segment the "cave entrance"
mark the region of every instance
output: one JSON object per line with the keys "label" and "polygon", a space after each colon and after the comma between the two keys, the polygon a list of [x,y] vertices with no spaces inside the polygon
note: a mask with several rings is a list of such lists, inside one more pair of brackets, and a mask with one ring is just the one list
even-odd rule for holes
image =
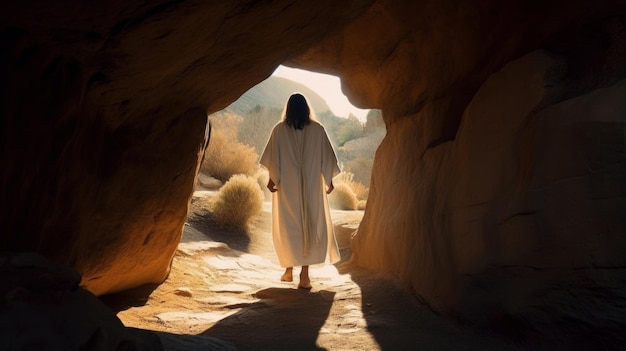
{"label": "cave entrance", "polygon": [[[255,254],[275,260],[271,238],[271,194],[266,188],[268,176],[266,171],[258,166],[258,159],[264,148],[272,128],[281,118],[285,102],[293,92],[300,92],[305,95],[317,118],[325,127],[337,155],[342,173],[334,178],[335,190],[329,197],[335,230],[344,261],[350,257],[349,246],[350,236],[360,223],[369,193],[369,185],[375,151],[385,134],[385,127],[380,110],[363,110],[352,106],[341,91],[339,77],[279,66],[269,78],[250,89],[228,107],[209,116],[212,128],[210,140],[199,175],[182,241],[191,240],[201,240],[205,235],[215,242],[222,242],[239,251]],[[249,206],[218,199],[221,187],[235,175],[245,175],[254,179],[263,191],[263,204],[260,216],[248,216]]]}
{"label": "cave entrance", "polygon": [[[117,315],[125,324],[147,329],[190,334],[208,335],[247,344],[263,342],[275,343],[293,339],[300,345],[304,342],[312,344],[353,345],[343,334],[356,333],[366,349],[379,348],[376,335],[365,328],[370,315],[361,311],[365,296],[373,296],[370,291],[363,292],[360,284],[371,279],[363,270],[354,270],[347,274],[339,265],[350,259],[350,237],[360,223],[368,193],[369,181],[375,151],[385,134],[381,113],[377,110],[367,111],[360,115],[337,112],[316,92],[302,84],[276,74],[252,88],[225,109],[210,115],[211,135],[192,200],[182,239],[174,255],[168,279],[150,293],[150,302],[138,308],[120,311]],[[315,111],[316,117],[325,127],[337,154],[343,173],[334,178],[336,193],[343,181],[354,199],[350,209],[342,207],[340,202],[334,205],[331,215],[342,259],[334,265],[320,264],[310,266],[313,290],[296,289],[300,267],[294,267],[294,282],[279,281],[283,271],[274,252],[271,229],[271,198],[268,191],[263,194],[261,214],[253,217],[251,221],[239,226],[221,223],[213,203],[233,177],[243,175],[253,178],[258,189],[266,189],[267,173],[258,167],[258,160],[273,126],[280,120],[286,99],[295,91],[303,92]],[[390,281],[381,281],[366,286],[374,286],[385,292],[385,299],[394,300],[399,307],[390,312],[396,318],[408,303],[402,303],[399,293],[390,298],[389,292],[395,291]],[[221,204],[234,213],[240,208],[239,203]],[[400,324],[411,325],[406,314]],[[337,94],[341,94],[338,80],[335,76]],[[272,340],[266,335],[278,335],[280,340]],[[342,322],[347,310],[349,323]]]}

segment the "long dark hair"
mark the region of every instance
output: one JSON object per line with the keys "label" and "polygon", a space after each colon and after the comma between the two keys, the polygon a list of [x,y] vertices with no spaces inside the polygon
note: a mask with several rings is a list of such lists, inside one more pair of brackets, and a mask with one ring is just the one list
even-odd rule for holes
{"label": "long dark hair", "polygon": [[305,125],[309,124],[311,120],[311,110],[308,104],[306,99],[301,93],[295,93],[290,96],[286,105],[284,115],[284,119],[287,125],[296,129],[303,129]]}

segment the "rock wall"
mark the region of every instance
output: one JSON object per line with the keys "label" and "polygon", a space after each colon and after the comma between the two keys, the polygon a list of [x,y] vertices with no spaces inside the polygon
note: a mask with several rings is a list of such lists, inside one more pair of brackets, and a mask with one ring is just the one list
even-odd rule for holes
{"label": "rock wall", "polygon": [[[548,6],[541,12],[522,7],[514,11],[526,21],[511,15],[511,3],[490,9],[511,21],[499,28],[500,23],[468,25],[467,12],[452,13],[454,25],[420,24],[431,28],[410,34],[392,36],[400,39],[393,52],[378,61],[376,70],[355,72],[347,68],[345,91],[382,108],[388,132],[377,152],[366,213],[353,242],[354,259],[363,266],[396,275],[433,308],[448,315],[481,323],[501,324],[504,318],[521,321],[549,320],[588,323],[587,317],[602,326],[615,322],[605,311],[609,308],[624,312],[619,302],[623,285],[626,219],[625,185],[626,174],[624,80],[626,76],[625,57],[624,10],[606,11],[605,2],[583,16],[563,7]],[[331,43],[311,50],[301,64],[337,49]],[[360,82],[370,73],[380,87],[364,92]],[[371,18],[364,16],[363,22],[376,21],[380,13],[399,18],[390,7],[381,7]],[[349,68],[349,54],[335,65]],[[557,23],[571,16],[578,18],[576,24]],[[604,330],[614,338],[619,332],[619,326]],[[498,26],[498,32],[488,34],[482,26]],[[358,22],[346,31],[346,35],[358,33]],[[541,50],[514,59],[533,47]],[[368,50],[386,52],[383,45]],[[546,302],[566,301],[546,308]],[[583,305],[588,306],[584,313],[575,311]],[[550,327],[540,331],[550,336]],[[516,45],[506,41],[516,37]],[[573,299],[571,291],[581,294]]]}
{"label": "rock wall", "polygon": [[332,1],[258,3],[245,1],[216,3],[188,1],[109,1],[105,3],[87,3],[69,0],[52,4],[45,1],[5,2],[1,5],[0,45],[3,49],[0,58],[0,163],[3,171],[0,177],[0,232],[2,236],[0,250],[37,252],[54,261],[72,266],[80,272],[83,286],[98,295],[165,279],[183,228],[202,150],[206,143],[207,113],[223,109],[249,88],[269,76],[279,63],[337,30],[367,7],[371,1],[353,1],[348,4],[336,4]]}
{"label": "rock wall", "polygon": [[[533,295],[547,294],[558,284],[593,291],[593,279],[612,277],[609,286],[620,285],[626,242],[622,234],[626,229],[623,179],[626,175],[624,152],[625,80],[592,92],[562,101],[564,60],[540,50],[508,64],[481,87],[465,112],[456,139],[424,152],[416,165],[407,163],[410,144],[396,142],[416,134],[421,126],[408,120],[398,128],[391,128],[378,151],[370,196],[370,206],[353,244],[360,264],[395,273],[436,309],[466,318],[483,321],[493,315],[522,313]],[[394,181],[407,179],[403,186],[411,192],[395,190],[400,204],[391,211],[371,199],[387,196]],[[586,294],[583,300],[606,299],[604,293]],[[388,172],[381,174],[380,169],[394,169],[393,176]]]}

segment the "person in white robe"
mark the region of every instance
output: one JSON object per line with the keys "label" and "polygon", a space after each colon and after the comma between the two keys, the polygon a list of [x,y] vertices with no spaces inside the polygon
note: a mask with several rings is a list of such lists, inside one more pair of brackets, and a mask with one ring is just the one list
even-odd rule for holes
{"label": "person in white robe", "polygon": [[323,126],[312,118],[311,110],[303,94],[296,93],[291,95],[286,105],[281,122],[275,125],[260,159],[260,164],[269,171],[269,180],[267,186],[272,193],[272,233],[274,246],[281,266],[287,268],[280,280],[293,282],[293,266],[302,266],[298,288],[310,289],[309,265],[327,262],[332,264],[340,261],[340,255],[332,224],[327,196],[334,189],[332,180],[340,171],[335,153]]}

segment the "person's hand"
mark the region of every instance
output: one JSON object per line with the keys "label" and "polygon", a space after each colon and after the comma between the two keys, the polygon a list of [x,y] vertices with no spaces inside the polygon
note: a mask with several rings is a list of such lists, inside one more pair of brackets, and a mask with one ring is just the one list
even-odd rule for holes
{"label": "person's hand", "polygon": [[277,187],[276,189],[274,182],[270,179],[267,185],[267,189],[268,188],[271,193],[272,191],[272,193],[277,191]]}
{"label": "person's hand", "polygon": [[326,192],[328,194],[329,194],[334,190],[334,186],[332,182],[331,183],[328,188]]}

